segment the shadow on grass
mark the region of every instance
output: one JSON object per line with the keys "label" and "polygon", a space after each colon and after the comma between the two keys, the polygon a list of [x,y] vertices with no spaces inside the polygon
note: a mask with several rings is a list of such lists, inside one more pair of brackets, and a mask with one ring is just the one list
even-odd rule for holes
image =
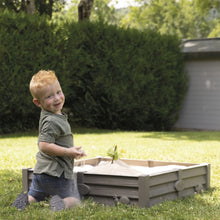
{"label": "shadow on grass", "polygon": [[[121,132],[125,132],[127,131],[113,130],[105,129],[91,128],[73,127],[72,128],[72,133],[75,134],[105,134]],[[36,130],[33,131],[19,132],[8,134],[0,134],[0,137],[1,139],[6,138],[11,138],[28,137],[37,137],[38,135],[38,131]]]}
{"label": "shadow on grass", "polygon": [[91,128],[73,127],[72,131],[74,135],[75,134],[99,134],[124,133],[139,134],[146,133],[146,135],[139,136],[139,138],[152,138],[156,139],[173,140],[183,140],[202,141],[220,141],[220,131],[169,131],[165,132],[163,131],[159,132],[153,131],[138,131],[118,130],[120,129],[114,130],[93,128]]}
{"label": "shadow on grass", "polygon": [[73,134],[98,134],[96,135],[101,134],[106,134],[113,133],[122,132],[124,131],[116,130],[104,129],[92,128],[88,128],[76,127],[72,127],[72,130]]}
{"label": "shadow on grass", "polygon": [[220,141],[220,131],[174,131],[176,132],[170,131],[172,132],[147,132],[146,135],[141,136],[141,138],[145,138],[158,139],[175,141],[178,140],[188,140],[201,142],[204,141]]}
{"label": "shadow on grass", "polygon": [[37,137],[38,135],[38,131],[35,130],[33,131],[17,132],[16,133],[4,134],[0,134],[0,139],[12,138],[27,137]]}
{"label": "shadow on grass", "polygon": [[[72,127],[72,131],[73,135],[82,134],[82,135],[91,134],[99,135],[115,133],[128,133],[133,134],[138,138],[146,138],[176,141],[178,140],[182,140],[203,141],[220,141],[220,131],[169,131],[165,132],[163,131],[159,132],[153,131],[137,131],[115,130],[103,129],[93,128]],[[7,138],[31,137],[36,137],[38,136],[38,132],[39,131],[35,130],[33,131],[19,132],[12,134],[0,134],[0,139]],[[135,135],[137,134],[138,136]],[[141,134],[140,136],[138,135]]]}

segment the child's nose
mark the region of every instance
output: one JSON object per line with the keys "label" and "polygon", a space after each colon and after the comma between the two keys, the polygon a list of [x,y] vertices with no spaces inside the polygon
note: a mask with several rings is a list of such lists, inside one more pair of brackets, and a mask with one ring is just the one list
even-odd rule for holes
{"label": "child's nose", "polygon": [[59,95],[57,93],[55,96],[55,100],[58,100],[59,99]]}

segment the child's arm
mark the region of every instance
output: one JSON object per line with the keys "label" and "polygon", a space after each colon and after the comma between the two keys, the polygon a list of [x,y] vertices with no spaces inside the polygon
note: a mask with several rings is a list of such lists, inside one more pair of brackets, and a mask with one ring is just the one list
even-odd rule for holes
{"label": "child's arm", "polygon": [[62,147],[56,144],[52,143],[43,142],[39,142],[39,147],[41,151],[47,154],[55,156],[65,156],[76,159],[80,159],[81,157],[86,156],[86,153],[80,148],[82,147],[74,147],[68,148]]}

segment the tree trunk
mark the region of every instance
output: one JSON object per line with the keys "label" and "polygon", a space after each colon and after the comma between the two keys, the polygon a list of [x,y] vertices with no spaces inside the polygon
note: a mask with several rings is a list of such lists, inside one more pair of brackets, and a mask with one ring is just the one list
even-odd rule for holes
{"label": "tree trunk", "polygon": [[36,9],[35,6],[35,0],[27,0],[27,7],[26,5],[27,14],[34,14]]}
{"label": "tree trunk", "polygon": [[93,1],[95,0],[80,0],[80,2],[78,6],[78,20],[81,21],[85,20],[89,20],[89,16],[90,17],[93,4]]}

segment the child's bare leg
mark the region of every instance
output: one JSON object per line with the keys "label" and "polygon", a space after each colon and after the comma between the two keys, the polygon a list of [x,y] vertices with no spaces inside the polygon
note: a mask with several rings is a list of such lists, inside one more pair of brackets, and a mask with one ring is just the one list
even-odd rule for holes
{"label": "child's bare leg", "polygon": [[60,211],[64,209],[70,209],[79,205],[80,205],[80,201],[76,198],[72,197],[67,197],[63,199],[60,196],[57,195],[53,196],[50,200],[50,204],[52,212],[53,211]]}
{"label": "child's bare leg", "polygon": [[65,208],[70,209],[76,206],[79,206],[80,205],[80,201],[76,198],[72,197],[67,197],[63,199],[64,205],[65,203]]}
{"label": "child's bare leg", "polygon": [[28,195],[28,202],[31,203],[37,202],[35,198],[30,195]]}

